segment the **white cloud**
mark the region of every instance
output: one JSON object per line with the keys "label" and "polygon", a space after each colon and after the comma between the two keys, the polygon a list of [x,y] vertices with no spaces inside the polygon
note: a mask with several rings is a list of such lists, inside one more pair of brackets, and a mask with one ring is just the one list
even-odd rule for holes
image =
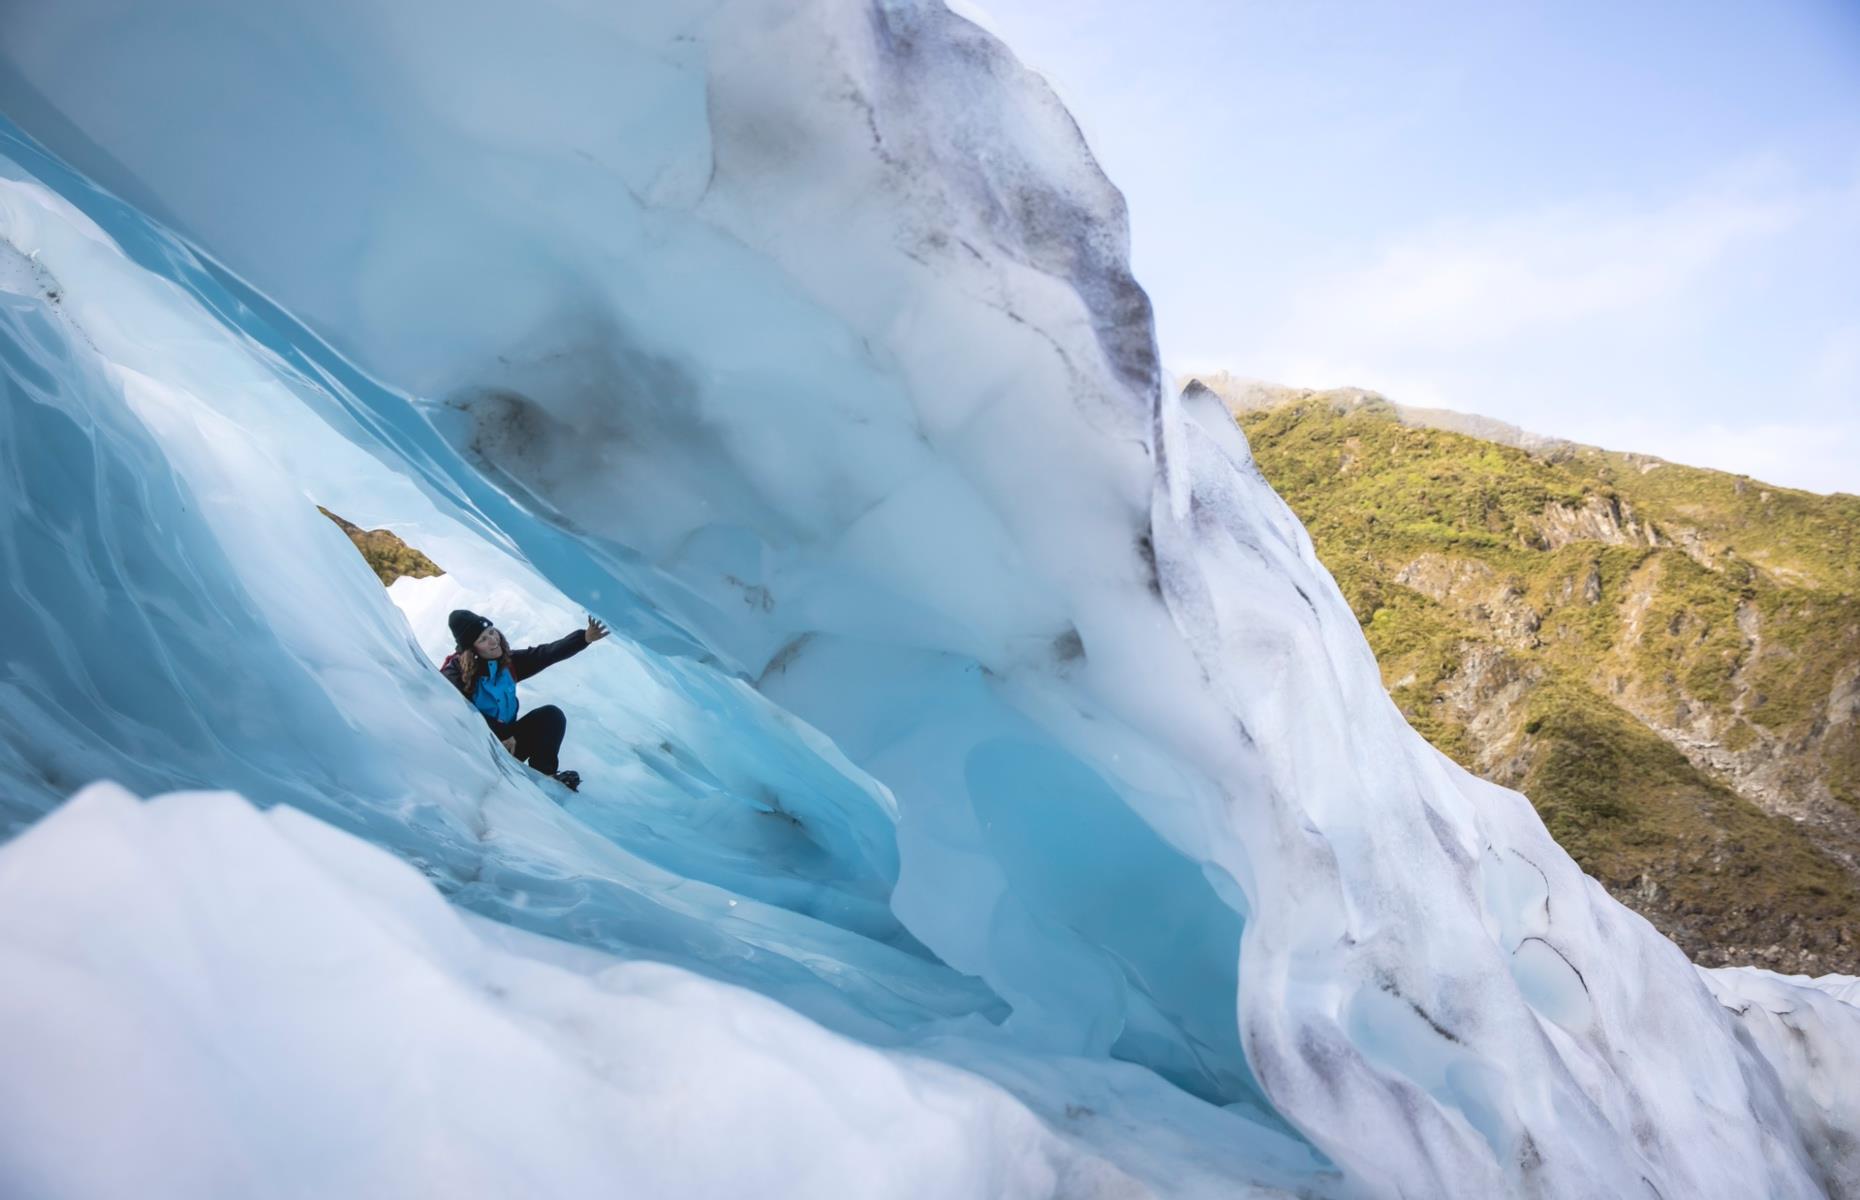
{"label": "white cloud", "polygon": [[1839,286],[1838,258],[1860,242],[1856,188],[1791,188],[1787,172],[1758,169],[1725,176],[1664,202],[1587,201],[1433,225],[1388,236],[1357,264],[1321,273],[1293,290],[1276,325],[1267,324],[1230,366],[1246,374],[1302,386],[1362,385],[1406,404],[1478,413],[1543,433],[1820,491],[1860,489],[1860,312]]}
{"label": "white cloud", "polygon": [[1636,418],[1585,429],[1583,440],[1618,449],[1629,449],[1654,454],[1673,462],[1748,475],[1763,482],[1819,492],[1844,491],[1852,493],[1860,488],[1853,465],[1860,460],[1860,433],[1851,422],[1764,423],[1734,426],[1718,423],[1699,425],[1658,423]]}
{"label": "white cloud", "polygon": [[1748,185],[1714,188],[1653,208],[1606,202],[1578,203],[1478,220],[1447,223],[1402,234],[1388,241],[1367,263],[1320,278],[1295,295],[1279,343],[1296,347],[1326,347],[1349,358],[1390,351],[1406,353],[1462,349],[1496,343],[1582,321],[1634,312],[1684,295],[1740,245],[1785,232],[1809,210],[1804,198]]}

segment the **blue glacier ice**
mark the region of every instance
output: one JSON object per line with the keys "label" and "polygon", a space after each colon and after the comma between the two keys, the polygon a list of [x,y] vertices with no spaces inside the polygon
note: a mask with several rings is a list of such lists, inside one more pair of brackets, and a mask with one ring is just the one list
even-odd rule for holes
{"label": "blue glacier ice", "polygon": [[[8,631],[0,704],[0,960],[0,1132],[0,1184],[57,1195],[159,1194],[365,1193],[829,1195],[1816,1196],[1860,1189],[1860,1154],[1826,1074],[1860,1043],[1860,1010],[1825,988],[1695,970],[1673,946],[1579,873],[1521,798],[1464,774],[1405,727],[1345,604],[1220,407],[1166,386],[1143,293],[1128,272],[1123,205],[1050,90],[987,34],[933,2],[494,3],[68,0],[0,5],[0,625]],[[572,798],[509,760],[432,669],[457,604],[539,639],[600,614],[619,635],[524,686],[570,714],[566,760],[590,781]],[[448,571],[383,590],[315,504],[404,534]],[[1800,993],[1821,1050],[1803,1057],[1765,1020]],[[85,1161],[86,1126],[101,1126],[121,1158]]]}

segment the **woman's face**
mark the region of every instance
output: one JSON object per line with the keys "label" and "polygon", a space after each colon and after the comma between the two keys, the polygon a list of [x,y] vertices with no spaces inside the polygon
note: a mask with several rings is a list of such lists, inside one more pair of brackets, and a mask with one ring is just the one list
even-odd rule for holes
{"label": "woman's face", "polygon": [[487,626],[480,634],[474,643],[473,649],[478,656],[484,659],[496,659],[502,655],[502,642],[498,631],[495,626]]}

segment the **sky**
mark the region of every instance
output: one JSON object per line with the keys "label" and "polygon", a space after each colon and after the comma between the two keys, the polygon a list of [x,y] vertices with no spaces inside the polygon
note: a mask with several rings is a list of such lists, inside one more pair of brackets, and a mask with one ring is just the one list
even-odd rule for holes
{"label": "sky", "polygon": [[1178,374],[1215,369],[1297,386],[1373,388],[1400,402],[1482,413],[1549,435],[1743,473],[1792,487],[1860,493],[1860,0],[1604,0],[1492,0],[1469,4],[1408,0],[965,0],[951,5],[989,27],[1055,86],[1130,205],[1134,270],[1154,301],[1164,361]]}

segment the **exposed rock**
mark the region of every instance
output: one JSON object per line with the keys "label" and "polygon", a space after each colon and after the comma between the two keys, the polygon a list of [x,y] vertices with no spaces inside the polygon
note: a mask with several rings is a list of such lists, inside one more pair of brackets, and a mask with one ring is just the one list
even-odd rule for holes
{"label": "exposed rock", "polygon": [[1426,553],[1408,562],[1395,574],[1395,582],[1419,592],[1494,633],[1507,644],[1524,647],[1537,646],[1542,616],[1525,601],[1525,591],[1519,580],[1501,577],[1492,567],[1478,560]]}
{"label": "exposed rock", "polygon": [[1482,776],[1507,787],[1522,788],[1531,764],[1529,737],[1524,732],[1524,706],[1532,689],[1542,680],[1542,668],[1500,647],[1467,642],[1457,670],[1439,693],[1451,717],[1464,727],[1475,750],[1472,769]]}
{"label": "exposed rock", "polygon": [[1538,517],[1538,528],[1542,541],[1542,548],[1554,550],[1578,541],[1589,541],[1612,545],[1633,545],[1656,546],[1660,543],[1654,531],[1636,518],[1632,509],[1613,496],[1587,495],[1580,504],[1549,504]]}

